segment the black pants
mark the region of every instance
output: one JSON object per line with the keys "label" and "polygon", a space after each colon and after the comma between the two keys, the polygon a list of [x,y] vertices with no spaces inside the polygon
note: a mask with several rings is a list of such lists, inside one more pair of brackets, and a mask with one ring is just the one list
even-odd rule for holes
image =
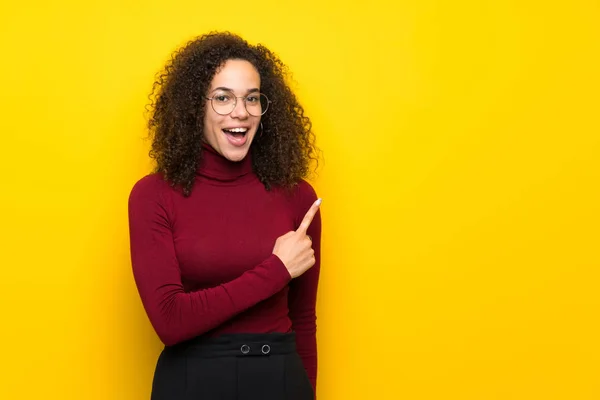
{"label": "black pants", "polygon": [[216,338],[197,338],[187,342],[165,348],[158,359],[153,383],[151,400],[314,400],[313,389],[300,358],[296,351],[295,334],[272,333],[274,334],[238,334],[226,335]]}

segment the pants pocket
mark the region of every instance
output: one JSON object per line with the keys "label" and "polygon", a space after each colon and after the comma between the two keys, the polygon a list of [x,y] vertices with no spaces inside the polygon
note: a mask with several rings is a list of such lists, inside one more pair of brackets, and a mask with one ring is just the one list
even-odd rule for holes
{"label": "pants pocket", "polygon": [[297,353],[292,353],[286,357],[286,370],[285,374],[286,386],[286,400],[314,400],[314,392],[311,384],[301,359]]}
{"label": "pants pocket", "polygon": [[186,382],[186,368],[185,355],[181,354],[170,349],[164,349],[158,358],[152,384],[151,400],[166,400],[183,399],[184,397]]}

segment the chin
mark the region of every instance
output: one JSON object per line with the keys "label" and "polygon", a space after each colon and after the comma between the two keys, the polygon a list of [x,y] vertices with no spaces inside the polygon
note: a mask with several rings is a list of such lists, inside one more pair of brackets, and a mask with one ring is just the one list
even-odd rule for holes
{"label": "chin", "polygon": [[248,148],[240,149],[236,149],[224,152],[223,156],[230,161],[234,162],[238,162],[243,160],[246,156],[249,150],[249,146]]}
{"label": "chin", "polygon": [[223,143],[221,147],[223,156],[230,161],[234,162],[238,162],[243,160],[247,155],[250,150],[253,140],[253,136],[250,136],[246,144],[240,147],[234,146],[228,142]]}

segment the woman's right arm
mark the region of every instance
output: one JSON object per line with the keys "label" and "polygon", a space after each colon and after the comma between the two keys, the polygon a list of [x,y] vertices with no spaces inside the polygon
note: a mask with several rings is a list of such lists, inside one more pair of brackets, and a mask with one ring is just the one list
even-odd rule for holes
{"label": "woman's right arm", "polygon": [[186,293],[183,287],[167,210],[167,204],[161,194],[165,189],[165,184],[158,176],[149,176],[139,181],[133,188],[129,198],[129,215],[130,249],[134,277],[142,302],[150,321],[162,342],[169,346],[188,340],[213,329],[240,313],[277,293],[285,287],[291,279],[290,273],[279,257],[273,254],[261,263],[230,282],[211,288]]}

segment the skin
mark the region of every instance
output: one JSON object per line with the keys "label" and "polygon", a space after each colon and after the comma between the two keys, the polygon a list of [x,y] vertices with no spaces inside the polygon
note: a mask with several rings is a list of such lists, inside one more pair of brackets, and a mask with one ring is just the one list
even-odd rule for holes
{"label": "skin", "polygon": [[[206,113],[211,112],[210,118],[220,118],[212,114],[211,103],[205,99],[211,97],[210,88],[213,79],[228,61],[246,60],[254,66],[260,78],[260,90],[272,100],[268,111],[260,120],[252,118],[254,127],[251,145],[253,157],[252,163],[255,174],[268,191],[274,188],[291,189],[309,175],[319,158],[319,151],[315,144],[315,137],[310,119],[306,116],[303,108],[287,83],[291,77],[287,68],[277,55],[261,45],[252,46],[238,36],[227,32],[213,32],[195,38],[173,53],[171,58],[157,76],[152,87],[148,109],[150,116],[148,123],[149,138],[153,141],[149,156],[157,162],[154,172],[159,173],[186,198],[191,195],[196,179],[197,162],[202,159],[204,138]],[[225,145],[221,152],[235,161],[247,153],[247,148],[237,154],[230,154]],[[212,137],[211,143],[218,148],[219,136],[207,129],[207,136]],[[229,120],[237,122],[244,117],[236,119],[235,114]],[[237,90],[246,91],[243,86]]]}
{"label": "skin", "polygon": [[285,265],[292,278],[300,276],[315,264],[314,250],[312,248],[312,240],[306,233],[321,204],[321,199],[317,199],[313,204],[306,214],[298,229],[287,233],[277,239],[273,250],[273,254],[277,255]]}
{"label": "skin", "polygon": [[[261,117],[252,116],[246,110],[243,99],[238,98],[235,109],[229,115],[218,115],[210,105],[210,100],[207,100],[204,121],[204,136],[207,142],[220,154],[227,159],[235,162],[243,160],[247,154],[260,124]],[[261,81],[258,72],[250,62],[243,60],[228,60],[215,75],[209,88],[208,97],[212,97],[216,88],[230,88],[236,96],[241,97],[245,96],[251,92],[259,90]],[[241,127],[249,129],[244,140],[239,143],[231,139],[222,130]]]}
{"label": "skin", "polygon": [[[228,115],[218,115],[210,105],[210,100],[207,100],[204,122],[204,138],[217,152],[230,161],[237,162],[243,160],[247,155],[260,123],[260,117],[253,116],[248,113],[242,99],[238,99],[235,109]],[[315,264],[314,252],[311,239],[307,234],[307,230],[318,210],[321,203],[320,198],[311,206],[298,229],[287,233],[276,240],[272,253],[279,257],[288,270],[292,279],[300,276]],[[243,60],[228,60],[213,78],[209,89],[208,98],[218,88],[230,88],[235,95],[241,97],[260,89],[260,77],[258,72],[250,62]],[[222,130],[238,127],[249,128],[244,141],[237,142],[231,138]]]}

